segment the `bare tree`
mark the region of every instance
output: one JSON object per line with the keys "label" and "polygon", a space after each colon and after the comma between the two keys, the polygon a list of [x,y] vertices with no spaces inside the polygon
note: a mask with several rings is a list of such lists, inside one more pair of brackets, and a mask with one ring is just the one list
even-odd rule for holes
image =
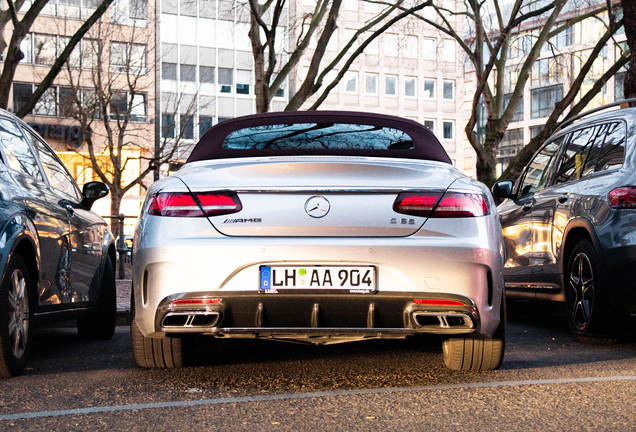
{"label": "bare tree", "polygon": [[[557,127],[559,119],[573,102],[578,101],[568,112],[568,117],[579,113],[625,63],[626,58],[622,57],[601,76],[597,78],[596,82],[584,95],[580,95],[583,84],[599,54],[622,24],[615,12],[615,4],[611,3],[584,5],[570,5],[577,10],[565,20],[561,15],[569,0],[554,0],[546,2],[532,2],[516,0],[512,3],[505,3],[499,0],[484,2],[477,0],[469,0],[464,3],[464,8],[456,11],[438,5],[434,5],[441,22],[440,24],[419,14],[414,15],[456,41],[465,53],[466,60],[474,71],[476,80],[469,120],[465,128],[466,135],[477,156],[477,178],[490,186],[496,179],[496,157],[499,146],[522,100],[527,83],[543,51],[551,51],[558,68],[558,57],[563,55],[555,41],[576,24],[586,19],[596,19],[601,14],[606,12],[608,16],[607,22],[602,22],[605,30],[581,63],[577,76],[570,77],[570,90],[555,106],[542,132],[529,143],[511,162],[503,176],[514,177],[543,140]],[[448,16],[462,15],[465,19],[464,32],[454,27]],[[483,119],[482,106],[485,106],[486,117],[482,137],[477,130],[477,122]],[[517,61],[510,57],[513,51],[521,51]],[[531,33],[527,29],[537,29]]]}
{"label": "bare tree", "polygon": [[[249,33],[254,59],[256,107],[256,112],[267,112],[270,108],[270,102],[285,81],[297,67],[303,55],[307,54],[313,38],[315,45],[310,52],[310,66],[306,76],[287,105],[285,110],[297,110],[312,96],[317,95],[317,99],[309,109],[315,109],[323,102],[330,92],[340,81],[350,66],[366,47],[393,25],[425,7],[432,5],[433,0],[411,2],[411,7],[405,8],[406,0],[397,0],[393,3],[385,5],[384,9],[373,18],[361,25],[332,60],[325,67],[321,64],[325,57],[325,51],[336,30],[342,0],[317,0],[313,12],[299,16],[299,21],[283,31],[280,24],[286,8],[286,0],[267,0],[260,4],[257,0],[250,0],[250,29]],[[339,72],[329,83],[324,81],[338,65]],[[276,50],[279,45],[289,45],[289,48]],[[362,41],[357,48],[352,49],[358,41]],[[295,40],[288,40],[293,34]],[[281,39],[288,43],[280,44]]]}
{"label": "bare tree", "polygon": [[[119,214],[122,198],[130,190],[140,185],[152,168],[146,161],[154,158],[150,150],[154,142],[154,126],[148,120],[148,112],[152,112],[154,81],[152,73],[154,63],[153,34],[151,26],[121,26],[100,20],[87,34],[83,41],[81,59],[66,62],[63,72],[58,78],[59,89],[59,112],[62,117],[74,119],[79,123],[85,144],[76,152],[83,157],[91,172],[87,177],[96,178],[110,186],[110,214]],[[115,220],[111,222],[111,231],[118,236],[118,227]]]}
{"label": "bare tree", "polygon": [[622,3],[624,19],[625,33],[627,38],[627,42],[631,55],[629,68],[625,77],[624,88],[624,92],[625,98],[632,98],[636,97],[636,0],[622,0],[621,3]]}
{"label": "bare tree", "polygon": [[[24,55],[20,48],[22,42],[36,19],[47,4],[49,0],[34,0],[20,21],[18,14],[21,8],[26,4],[26,0],[17,0],[14,4],[13,0],[7,0],[8,9],[0,12],[0,30],[3,35],[6,26],[10,20],[13,26],[12,35],[8,45],[4,38],[0,38],[0,53],[8,47],[0,80],[0,108],[7,109],[11,88],[17,67]],[[50,87],[77,44],[87,32],[103,15],[114,0],[102,0],[93,13],[71,38],[66,48],[57,58],[49,73],[37,88],[27,106],[17,114],[22,117],[32,109],[45,91]]]}

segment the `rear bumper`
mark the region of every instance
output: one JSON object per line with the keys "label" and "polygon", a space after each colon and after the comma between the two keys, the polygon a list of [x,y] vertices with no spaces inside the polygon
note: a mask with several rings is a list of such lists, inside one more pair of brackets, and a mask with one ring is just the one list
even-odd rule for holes
{"label": "rear bumper", "polygon": [[[296,294],[250,294],[238,292],[198,292],[172,295],[162,300],[157,309],[154,323],[156,332],[171,334],[195,333],[220,337],[248,337],[278,339],[305,339],[309,341],[323,337],[361,338],[372,337],[398,338],[419,334],[459,334],[483,337],[478,309],[471,299],[456,295],[443,295],[403,292],[350,295],[324,294],[318,295]],[[206,305],[173,305],[174,300],[215,299],[217,303]],[[424,298],[438,301],[450,301],[453,305],[420,305],[413,302],[414,298]]]}

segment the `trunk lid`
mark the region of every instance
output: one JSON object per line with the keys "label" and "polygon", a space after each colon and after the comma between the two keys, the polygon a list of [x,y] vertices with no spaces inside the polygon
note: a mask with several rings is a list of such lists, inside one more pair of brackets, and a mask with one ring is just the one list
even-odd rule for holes
{"label": "trunk lid", "polygon": [[185,166],[177,175],[193,193],[220,190],[230,190],[236,192],[243,206],[240,212],[228,215],[209,217],[211,224],[221,233],[230,236],[289,236],[312,237],[397,237],[412,235],[424,224],[426,218],[399,214],[393,211],[393,204],[400,191],[444,191],[460,175],[451,165],[435,162],[371,158],[320,157],[290,157],[286,158],[267,158],[199,162]]}

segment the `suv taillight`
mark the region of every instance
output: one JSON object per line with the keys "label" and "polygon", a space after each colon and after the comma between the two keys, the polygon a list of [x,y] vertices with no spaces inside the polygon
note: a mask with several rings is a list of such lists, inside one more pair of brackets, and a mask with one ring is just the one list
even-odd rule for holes
{"label": "suv taillight", "polygon": [[193,194],[186,192],[162,192],[152,197],[148,204],[146,212],[151,215],[181,217],[196,217],[215,216],[235,213],[241,211],[242,205],[237,195],[232,192],[200,192]]}
{"label": "suv taillight", "polygon": [[609,204],[612,208],[619,209],[632,209],[636,208],[636,187],[632,186],[622,187],[615,189],[610,192],[608,196]]}
{"label": "suv taillight", "polygon": [[419,193],[400,193],[394,203],[393,210],[398,213],[423,217],[438,218],[473,217],[489,215],[490,211],[487,199],[484,195],[456,192],[448,192],[444,194],[437,192],[423,192]]}

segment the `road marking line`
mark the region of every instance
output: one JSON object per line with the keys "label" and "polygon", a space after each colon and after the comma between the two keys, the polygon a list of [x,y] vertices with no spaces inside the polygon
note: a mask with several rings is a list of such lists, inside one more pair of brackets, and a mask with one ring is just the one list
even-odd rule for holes
{"label": "road marking line", "polygon": [[387,388],[329,391],[305,393],[225,398],[139,404],[109,406],[50,411],[30,412],[4,415],[0,415],[0,421],[71,415],[91,414],[109,412],[138,410],[143,409],[162,408],[185,407],[236,403],[302,399],[322,397],[394,393],[429,391],[436,390],[463,389],[499,387],[559,384],[604,382],[613,381],[636,381],[636,376],[615,376],[611,377],[593,377],[511,381],[437,385],[395,388]]}

